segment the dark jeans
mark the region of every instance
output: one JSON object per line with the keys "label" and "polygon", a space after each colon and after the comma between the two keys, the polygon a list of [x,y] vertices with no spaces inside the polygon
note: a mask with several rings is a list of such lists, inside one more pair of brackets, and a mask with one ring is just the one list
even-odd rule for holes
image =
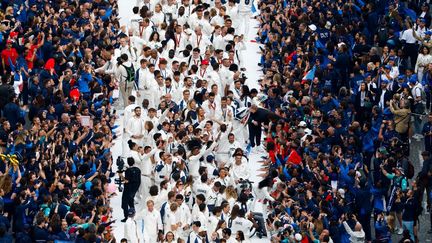
{"label": "dark jeans", "polygon": [[138,190],[139,189],[135,187],[131,187],[127,185],[125,185],[125,188],[122,195],[121,207],[122,207],[124,215],[124,219],[128,217],[128,212],[129,208],[134,208],[134,199],[135,195]]}
{"label": "dark jeans", "polygon": [[371,233],[371,227],[370,223],[371,219],[371,214],[370,212],[359,216],[359,221],[361,224],[365,233],[366,239],[367,241],[371,241],[372,240]]}
{"label": "dark jeans", "polygon": [[403,49],[405,54],[409,57],[410,57],[410,66],[413,70],[414,69],[416,62],[418,54],[418,45],[414,43],[415,44],[412,44],[406,43]]}
{"label": "dark jeans", "polygon": [[255,126],[254,124],[250,123],[248,124],[249,132],[249,136],[250,144],[252,148],[256,146],[260,146],[261,134],[261,126]]}
{"label": "dark jeans", "polygon": [[425,90],[426,96],[426,109],[430,111],[432,107],[431,108],[432,102],[431,103],[432,94],[432,90]]}

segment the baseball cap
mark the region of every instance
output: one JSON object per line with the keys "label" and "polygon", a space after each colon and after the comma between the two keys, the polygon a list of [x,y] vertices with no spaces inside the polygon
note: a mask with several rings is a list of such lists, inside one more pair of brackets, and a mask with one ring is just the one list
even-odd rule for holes
{"label": "baseball cap", "polygon": [[337,190],[339,191],[338,192],[342,198],[345,198],[345,190],[341,188]]}
{"label": "baseball cap", "polygon": [[14,32],[10,32],[9,36],[10,38],[14,38],[18,36],[18,32],[12,31]]}
{"label": "baseball cap", "polygon": [[423,33],[426,35],[432,35],[432,31],[427,31]]}
{"label": "baseball cap", "polygon": [[391,69],[392,67],[391,66],[387,64],[387,65],[384,66],[385,69]]}
{"label": "baseball cap", "polygon": [[300,121],[298,125],[298,127],[306,127],[307,125],[305,121]]}
{"label": "baseball cap", "polygon": [[378,147],[378,152],[385,155],[388,155],[388,153],[387,149],[383,146],[379,148]]}
{"label": "baseball cap", "polygon": [[316,25],[312,24],[308,26],[310,30],[311,29],[312,31],[316,31],[317,28]]}
{"label": "baseball cap", "polygon": [[201,61],[201,65],[209,65],[209,61],[205,59]]}

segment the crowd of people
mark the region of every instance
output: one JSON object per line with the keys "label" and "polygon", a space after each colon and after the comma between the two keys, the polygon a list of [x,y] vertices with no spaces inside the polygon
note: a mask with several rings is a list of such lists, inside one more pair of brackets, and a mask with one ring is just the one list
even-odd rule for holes
{"label": "crowd of people", "polygon": [[[31,242],[230,242],[250,242],[253,237],[275,242],[392,242],[399,235],[400,242],[425,242],[419,235],[419,216],[431,210],[432,140],[431,86],[432,82],[432,38],[430,6],[426,1],[282,1],[262,0],[257,3],[249,0],[138,0],[125,26],[119,23],[117,0],[8,1],[0,2],[0,111],[0,241]],[[247,60],[244,54],[249,42],[261,43],[261,60]],[[259,80],[249,80],[245,62],[258,62],[264,76]],[[123,219],[113,219],[111,198],[120,194]],[[122,144],[121,157],[112,158],[114,139]],[[257,39],[248,39],[250,31],[256,31],[250,24],[252,17],[258,20]],[[417,172],[411,158],[421,152],[421,170]],[[124,227],[124,235],[113,235],[113,225]],[[423,151],[410,151],[411,142],[425,146]],[[426,227],[432,232],[431,222],[421,222]],[[261,179],[252,182],[255,173]]]}

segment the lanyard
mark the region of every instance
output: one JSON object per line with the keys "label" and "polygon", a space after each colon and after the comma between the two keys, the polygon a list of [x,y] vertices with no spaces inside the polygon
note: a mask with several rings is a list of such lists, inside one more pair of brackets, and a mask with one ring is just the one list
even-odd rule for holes
{"label": "lanyard", "polygon": [[180,42],[181,38],[181,34],[176,35],[178,34],[175,35],[176,47],[179,47]]}
{"label": "lanyard", "polygon": [[204,77],[205,72],[206,74],[206,70],[205,68],[203,73],[202,71],[203,71],[201,68],[200,72],[200,76],[203,77]]}
{"label": "lanyard", "polygon": [[145,29],[144,26],[140,26],[140,37],[142,38],[144,30]]}
{"label": "lanyard", "polygon": [[201,46],[200,45],[200,43],[202,39],[202,35],[198,36],[197,37],[197,47]]}

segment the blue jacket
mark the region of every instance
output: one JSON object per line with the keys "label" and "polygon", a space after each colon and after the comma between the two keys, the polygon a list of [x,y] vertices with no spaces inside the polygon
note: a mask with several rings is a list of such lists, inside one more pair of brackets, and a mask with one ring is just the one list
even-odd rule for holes
{"label": "blue jacket", "polygon": [[90,73],[84,72],[83,72],[78,80],[78,87],[80,92],[83,93],[89,93],[90,91],[89,84],[92,80],[92,75]]}

